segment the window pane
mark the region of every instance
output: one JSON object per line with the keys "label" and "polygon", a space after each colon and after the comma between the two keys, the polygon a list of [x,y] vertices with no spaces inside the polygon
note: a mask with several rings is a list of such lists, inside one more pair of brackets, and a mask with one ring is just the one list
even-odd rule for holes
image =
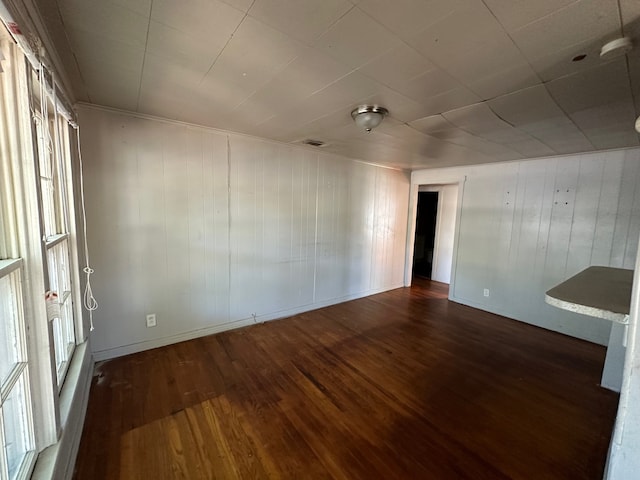
{"label": "window pane", "polygon": [[44,123],[39,115],[37,117],[37,131],[38,157],[40,173],[42,201],[42,215],[43,213],[45,235],[50,236],[57,233],[56,222],[55,199],[55,191],[54,178],[55,176],[53,160],[53,144],[48,123]]}
{"label": "window pane", "polygon": [[62,327],[63,323],[60,318],[55,318],[52,322],[54,345],[54,349],[56,368],[58,384],[64,371],[64,366],[67,359],[64,338]]}
{"label": "window pane", "polygon": [[64,335],[64,340],[67,345],[67,350],[69,350],[69,345],[75,345],[75,337],[73,317],[73,313],[71,296],[68,296],[65,302],[61,307],[62,317],[64,321],[63,329]]}
{"label": "window pane", "polygon": [[17,296],[21,294],[18,289],[19,283],[17,277],[19,273],[15,271],[4,277],[0,278],[0,299],[2,299],[0,306],[0,385],[4,384],[13,368],[19,360],[19,343],[17,326],[19,321],[19,309],[17,301]]}
{"label": "window pane", "polygon": [[71,288],[68,243],[66,239],[48,249],[47,255],[50,279],[50,289],[58,293],[58,298],[61,303],[60,317],[53,320],[52,324],[54,344],[54,350],[58,384],[61,385],[63,379],[75,346],[75,333],[72,297],[70,293]]}
{"label": "window pane", "polygon": [[8,464],[9,478],[12,480],[16,478],[18,473],[27,453],[33,449],[33,435],[28,413],[29,401],[25,391],[27,371],[26,368],[2,406],[2,412],[4,425],[5,443],[5,451]]}
{"label": "window pane", "polygon": [[45,178],[41,178],[42,204],[42,209],[44,221],[45,234],[47,237],[56,234],[55,221],[54,198],[54,187],[51,179]]}

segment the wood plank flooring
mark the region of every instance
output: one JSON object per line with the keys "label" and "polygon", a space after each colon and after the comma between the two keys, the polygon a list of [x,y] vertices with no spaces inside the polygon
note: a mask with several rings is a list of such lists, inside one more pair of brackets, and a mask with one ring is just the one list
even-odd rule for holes
{"label": "wood plank flooring", "polygon": [[601,479],[615,415],[618,396],[598,386],[605,353],[602,347],[447,301],[447,286],[418,279],[413,286],[279,320],[115,359],[97,366],[75,473],[76,480],[172,479]]}

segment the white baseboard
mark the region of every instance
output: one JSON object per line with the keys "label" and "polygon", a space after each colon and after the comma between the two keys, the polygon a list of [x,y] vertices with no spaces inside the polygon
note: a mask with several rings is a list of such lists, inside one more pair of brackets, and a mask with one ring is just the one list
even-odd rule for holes
{"label": "white baseboard", "polygon": [[315,303],[260,315],[256,316],[213,325],[209,327],[180,333],[168,336],[102,350],[93,352],[93,356],[96,362],[110,359],[168,345],[218,333],[268,321],[280,319],[325,307],[403,287],[403,283],[399,284],[335,298]]}

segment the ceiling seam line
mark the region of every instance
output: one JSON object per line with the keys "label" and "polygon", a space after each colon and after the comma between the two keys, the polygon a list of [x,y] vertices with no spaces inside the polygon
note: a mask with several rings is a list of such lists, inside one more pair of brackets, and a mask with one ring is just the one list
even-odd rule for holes
{"label": "ceiling seam line", "polygon": [[502,29],[511,42],[525,60],[527,65],[529,66],[538,80],[542,83],[543,79],[539,75],[537,71],[532,66],[528,57],[521,49],[517,43],[516,43],[511,34],[506,28],[500,21],[495,14],[491,8],[487,5],[486,0],[481,0],[484,5],[491,14],[496,21],[502,28]]}
{"label": "ceiling seam line", "polygon": [[535,23],[552,16],[563,10],[565,10],[570,7],[582,1],[583,0],[575,0],[568,4],[542,16],[516,28],[514,31],[518,31],[523,29]]}
{"label": "ceiling seam line", "polygon": [[620,36],[624,38],[624,25],[622,13],[622,9],[620,0],[617,0],[616,5],[617,3],[618,16],[620,28]]}
{"label": "ceiling seam line", "polygon": [[584,137],[591,146],[594,152],[598,150],[579,125],[577,125],[573,119],[569,114],[559,103],[553,95],[547,86],[550,82],[543,84],[543,85],[547,93],[553,102],[558,108],[565,116],[576,128]]}
{"label": "ceiling seam line", "polygon": [[87,97],[92,104],[93,102],[88,85],[81,70],[79,61],[73,47],[69,37],[62,13],[61,13],[58,0],[55,0],[56,13],[57,13],[60,21],[63,28],[64,36],[67,42],[81,81],[83,86],[85,87]]}
{"label": "ceiling seam line", "polygon": [[150,27],[152,19],[153,0],[151,0],[149,8],[149,17],[147,25],[147,30],[146,34],[145,41],[144,53],[141,67],[139,85],[138,83],[138,88],[136,104],[136,111],[138,111],[140,106],[140,101],[142,90],[142,85],[147,54],[148,43],[149,39]]}
{"label": "ceiling seam line", "polygon": [[218,54],[215,58],[205,74],[204,74],[202,78],[198,84],[198,86],[202,85],[203,81],[211,71],[219,59],[226,49],[236,33],[249,15],[249,11],[252,9],[254,4],[255,4],[256,0],[253,0],[250,6],[244,14],[243,18],[241,19],[236,27],[231,34]]}
{"label": "ceiling seam line", "polygon": [[[487,106],[496,117],[503,121],[514,128],[520,132],[522,132],[526,135],[539,142],[547,147],[555,153],[558,154],[558,153],[552,146],[547,144],[546,142],[534,135],[526,131],[506,120],[493,109],[487,100]],[[498,98],[500,97],[495,97]]]}

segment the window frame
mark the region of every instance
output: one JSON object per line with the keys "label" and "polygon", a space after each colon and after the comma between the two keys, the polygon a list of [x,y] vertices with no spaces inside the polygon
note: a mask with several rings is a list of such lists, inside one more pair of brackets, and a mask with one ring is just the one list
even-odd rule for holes
{"label": "window frame", "polygon": [[[34,69],[28,69],[35,165],[37,179],[36,184],[39,205],[44,269],[46,290],[51,291],[54,284],[53,275],[59,278],[60,272],[54,269],[51,252],[62,244],[66,243],[66,275],[70,283],[68,292],[57,292],[60,303],[61,317],[48,319],[49,337],[53,343],[50,351],[58,393],[61,393],[76,346],[84,340],[81,324],[82,313],[80,301],[76,238],[73,231],[74,223],[72,168],[71,160],[73,153],[68,138],[68,124],[66,119],[60,115],[57,108],[56,91],[50,84],[55,85],[52,78],[50,82],[42,70],[38,72]],[[59,346],[60,332],[73,332],[71,341]],[[51,195],[44,191],[43,180],[51,185]],[[48,166],[51,171],[42,172],[43,166]],[[71,302],[70,308],[66,308],[66,302]],[[61,335],[67,341],[67,335]],[[47,218],[47,211],[52,215]]]}
{"label": "window frame", "polygon": [[[8,236],[14,249],[4,253],[5,260],[0,261],[0,272],[5,272],[20,263],[21,295],[24,325],[27,334],[26,341],[27,362],[20,377],[13,385],[24,385],[28,400],[30,424],[34,430],[30,450],[17,476],[21,480],[48,470],[67,429],[76,430],[75,418],[69,409],[80,389],[78,371],[90,362],[86,339],[89,329],[85,326],[78,253],[82,253],[78,239],[77,223],[81,222],[73,198],[79,195],[79,154],[76,144],[77,127],[64,93],[54,77],[19,37],[12,36],[3,27],[4,16],[0,21],[0,42],[8,67],[0,75],[9,75],[6,106],[12,154],[0,160],[9,170],[8,182],[14,187],[5,193],[10,206],[15,212],[15,218],[6,218]],[[44,228],[39,166],[38,133],[33,116],[35,94],[50,104],[49,112],[56,122],[50,128],[55,131],[55,154],[60,160],[64,174],[59,180],[59,192],[65,192],[58,202],[58,212],[63,212],[65,227],[62,234],[43,236]],[[75,335],[73,345],[76,351],[70,352],[65,369],[65,377],[59,382],[56,371],[53,334],[48,318],[44,298],[50,282],[47,253],[65,241],[71,293],[66,296],[73,317],[71,324]],[[4,468],[3,459],[6,454],[0,437],[0,468]],[[9,424],[20,425],[19,416],[13,417]],[[35,75],[39,83],[32,82]],[[1,191],[0,202],[5,195]]]}
{"label": "window frame", "polygon": [[25,294],[23,286],[24,264],[22,258],[0,260],[0,280],[9,278],[14,295],[15,305],[15,329],[14,334],[16,339],[17,353],[16,363],[12,367],[6,379],[0,379],[0,446],[0,476],[10,473],[7,455],[8,447],[6,439],[6,433],[4,415],[5,405],[12,394],[22,389],[22,400],[23,405],[22,418],[16,419],[22,426],[21,433],[23,437],[25,451],[19,465],[12,478],[17,479],[27,479],[34,468],[37,457],[36,432],[33,411],[33,404],[31,396],[31,378],[29,370],[29,354],[27,328],[27,320],[25,314]]}

